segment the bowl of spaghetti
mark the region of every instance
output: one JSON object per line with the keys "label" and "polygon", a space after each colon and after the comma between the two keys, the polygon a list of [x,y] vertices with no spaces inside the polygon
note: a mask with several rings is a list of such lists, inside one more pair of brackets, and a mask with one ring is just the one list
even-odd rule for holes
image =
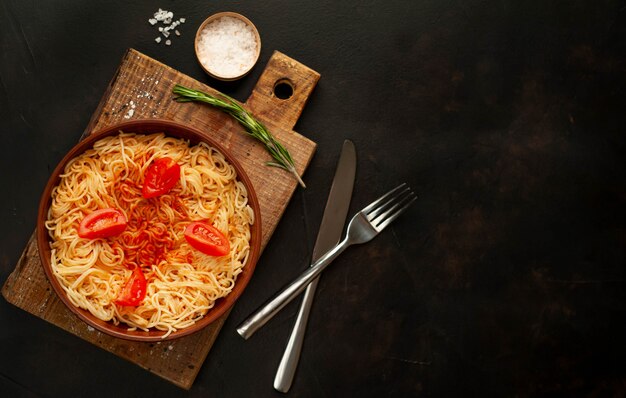
{"label": "bowl of spaghetti", "polygon": [[250,180],[238,160],[216,141],[197,130],[174,122],[162,120],[135,120],[106,128],[89,136],[70,150],[53,171],[40,200],[37,229],[38,247],[44,270],[54,290],[67,307],[90,326],[115,337],[140,341],[161,341],[189,335],[216,321],[231,308],[250,280],[260,253],[261,224],[259,203]]}

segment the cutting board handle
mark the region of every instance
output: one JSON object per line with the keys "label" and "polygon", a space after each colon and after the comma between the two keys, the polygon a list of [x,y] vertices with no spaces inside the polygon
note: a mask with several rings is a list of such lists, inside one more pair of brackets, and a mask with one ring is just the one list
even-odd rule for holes
{"label": "cutting board handle", "polygon": [[309,97],[320,77],[319,73],[278,51],[274,51],[266,67],[245,104],[255,116],[273,123],[293,129]]}

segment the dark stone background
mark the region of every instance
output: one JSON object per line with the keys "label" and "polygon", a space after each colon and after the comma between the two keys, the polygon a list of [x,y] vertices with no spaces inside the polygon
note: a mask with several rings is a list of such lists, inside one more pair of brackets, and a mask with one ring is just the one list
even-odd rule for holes
{"label": "dark stone background", "polygon": [[[419,202],[372,243],[350,249],[322,276],[296,380],[289,397],[395,396],[626,396],[625,204],[626,6],[623,1],[245,1],[35,1],[1,0],[0,5],[0,133],[4,155],[0,157],[0,282],[6,281],[34,228],[38,198],[53,167],[79,138],[127,47],[133,47],[240,100],[245,101],[273,50],[279,50],[320,72],[322,77],[295,129],[320,144],[305,177],[309,188],[297,191],[261,259],[251,284],[234,309],[189,393],[0,300],[0,396],[162,396],[245,397],[282,396],[271,389],[272,380],[299,304],[293,303],[248,342],[236,335],[235,328],[258,305],[307,266],[342,143],[348,137],[357,145],[358,167],[351,213],[404,180],[419,194]],[[260,62],[248,77],[233,83],[216,82],[203,73],[192,54],[195,29],[208,14],[226,10],[241,12],[256,24],[264,41]],[[170,47],[153,43],[156,32],[146,21],[160,6],[188,19]]]}

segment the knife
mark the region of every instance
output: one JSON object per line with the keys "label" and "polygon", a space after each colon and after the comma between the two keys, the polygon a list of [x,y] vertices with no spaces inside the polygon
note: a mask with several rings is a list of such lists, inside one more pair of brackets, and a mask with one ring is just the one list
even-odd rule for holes
{"label": "knife", "polygon": [[319,258],[309,269],[305,271],[290,284],[283,289],[277,296],[260,307],[254,314],[250,316],[236,328],[237,333],[246,340],[250,337],[270,320],[283,308],[290,302],[304,292],[310,283],[344,250],[347,245],[342,245],[338,244],[326,253],[322,254]]}
{"label": "knife", "polygon": [[[328,198],[312,255],[312,264],[316,262],[321,256],[337,245],[340,240],[348,211],[353,187],[356,169],[356,153],[354,145],[350,140],[345,140],[342,149]],[[300,355],[309,315],[319,279],[319,276],[309,284],[306,290],[292,331],[276,374],[273,386],[278,391],[286,393],[291,386]]]}

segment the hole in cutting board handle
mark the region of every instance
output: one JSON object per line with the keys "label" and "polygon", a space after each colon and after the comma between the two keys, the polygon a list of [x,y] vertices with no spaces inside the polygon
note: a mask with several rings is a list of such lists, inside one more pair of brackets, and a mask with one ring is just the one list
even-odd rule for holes
{"label": "hole in cutting board handle", "polygon": [[294,92],[294,84],[288,79],[284,78],[277,81],[274,85],[273,94],[278,98],[282,100],[286,100],[292,97]]}

